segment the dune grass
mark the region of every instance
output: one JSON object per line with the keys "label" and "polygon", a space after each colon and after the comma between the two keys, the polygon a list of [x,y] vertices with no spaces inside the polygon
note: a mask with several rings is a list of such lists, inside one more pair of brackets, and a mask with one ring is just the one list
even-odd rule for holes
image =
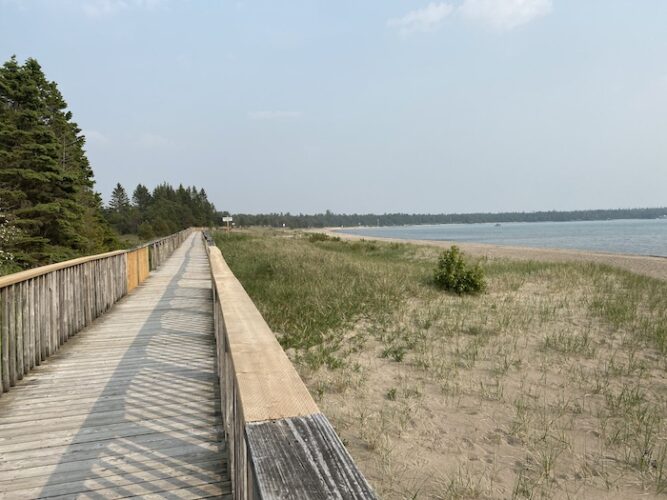
{"label": "dune grass", "polygon": [[265,231],[260,233],[217,233],[215,238],[231,268],[255,302],[267,321],[278,334],[284,349],[293,348],[305,354],[311,366],[317,367],[324,362],[331,367],[340,365],[342,359],[337,355],[345,340],[341,333],[361,320],[385,322],[401,298],[416,293],[416,289],[423,286],[426,269],[425,264],[417,265],[408,258],[413,251],[408,245],[381,245],[371,242],[348,243],[327,240],[312,242],[306,237],[283,236],[279,233]]}
{"label": "dune grass", "polygon": [[488,281],[487,293],[477,296],[459,296],[442,292],[431,283],[439,248],[367,241],[348,242],[296,232],[258,230],[216,235],[216,241],[230,265],[290,355],[310,389],[375,487],[385,498],[451,498],[652,497],[667,493],[667,360],[667,283],[594,264],[491,260],[479,261]]}

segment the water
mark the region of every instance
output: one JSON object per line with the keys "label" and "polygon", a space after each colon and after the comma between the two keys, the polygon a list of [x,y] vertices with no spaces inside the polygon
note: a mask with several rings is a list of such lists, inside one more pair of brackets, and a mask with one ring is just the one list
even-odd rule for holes
{"label": "water", "polygon": [[549,248],[560,248],[646,255],[667,256],[667,219],[654,219],[650,220],[627,220],[521,223],[503,223],[498,226],[494,223],[403,226],[368,228],[350,228],[341,231],[352,234],[403,239],[434,240],[442,240],[456,242],[472,242],[502,245]]}

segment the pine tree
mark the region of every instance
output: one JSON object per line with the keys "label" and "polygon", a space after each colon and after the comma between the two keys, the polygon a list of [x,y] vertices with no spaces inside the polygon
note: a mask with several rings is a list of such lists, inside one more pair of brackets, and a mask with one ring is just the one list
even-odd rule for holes
{"label": "pine tree", "polygon": [[136,234],[140,223],[138,211],[130,204],[130,200],[124,187],[118,182],[112,193],[109,204],[109,208],[107,212],[107,219],[117,232],[121,234]]}
{"label": "pine tree", "polygon": [[137,234],[143,240],[158,236],[167,235],[188,227],[209,225],[216,219],[216,211],[214,205],[208,201],[205,191],[192,186],[186,188],[182,185],[175,189],[167,183],[162,183],[155,187],[152,193],[142,184],[137,185],[132,196],[132,205],[128,205],[127,195],[121,184],[117,184],[112,194],[109,207],[105,212],[108,220],[119,232]]}
{"label": "pine tree", "polygon": [[51,262],[101,249],[114,241],[113,235],[101,217],[99,200],[93,190],[92,171],[83,151],[84,138],[76,124],[71,121],[72,116],[55,83],[48,81],[36,60],[30,58],[22,65],[13,57],[0,68],[0,199],[23,236],[14,243],[17,261],[24,266]]}
{"label": "pine tree", "polygon": [[152,197],[148,188],[144,185],[138,184],[133,193],[132,200],[134,205],[139,211],[144,217],[152,201]]}
{"label": "pine tree", "polygon": [[22,260],[50,261],[52,254],[69,253],[67,249],[79,247],[79,237],[74,230],[79,211],[74,200],[74,179],[66,174],[57,160],[58,155],[55,136],[49,121],[50,113],[46,103],[49,86],[37,62],[30,59],[21,67],[13,57],[0,71],[2,102],[0,113],[0,181],[3,193],[3,199],[16,219],[15,224],[28,235],[20,244],[23,248]]}
{"label": "pine tree", "polygon": [[118,182],[112,193],[111,198],[109,204],[110,209],[116,212],[121,213],[125,212],[130,206],[130,202],[126,191],[123,186]]}

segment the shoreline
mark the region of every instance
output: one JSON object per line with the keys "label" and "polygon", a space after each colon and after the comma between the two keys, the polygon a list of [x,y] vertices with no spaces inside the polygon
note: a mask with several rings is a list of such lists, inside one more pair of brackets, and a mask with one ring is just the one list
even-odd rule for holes
{"label": "shoreline", "polygon": [[404,243],[445,248],[455,245],[472,256],[492,259],[503,258],[518,260],[531,260],[547,262],[588,262],[611,265],[642,275],[667,281],[667,257],[612,253],[552,248],[539,248],[516,246],[511,246],[466,242],[457,242],[438,240],[427,240],[364,236],[344,233],[345,228],[322,228],[310,232],[322,232],[349,241],[372,240],[396,243]]}

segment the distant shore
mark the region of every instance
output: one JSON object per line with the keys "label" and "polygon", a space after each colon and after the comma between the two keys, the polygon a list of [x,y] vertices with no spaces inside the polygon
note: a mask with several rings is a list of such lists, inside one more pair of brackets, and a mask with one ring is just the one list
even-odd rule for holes
{"label": "distant shore", "polygon": [[442,247],[458,246],[465,252],[477,257],[543,261],[561,262],[566,261],[589,262],[611,265],[639,274],[667,281],[667,258],[665,257],[610,253],[551,248],[539,248],[485,244],[480,243],[458,242],[435,240],[422,240],[363,236],[341,232],[347,228],[326,228],[313,231],[326,233],[348,241],[365,240],[376,240],[380,241]]}

